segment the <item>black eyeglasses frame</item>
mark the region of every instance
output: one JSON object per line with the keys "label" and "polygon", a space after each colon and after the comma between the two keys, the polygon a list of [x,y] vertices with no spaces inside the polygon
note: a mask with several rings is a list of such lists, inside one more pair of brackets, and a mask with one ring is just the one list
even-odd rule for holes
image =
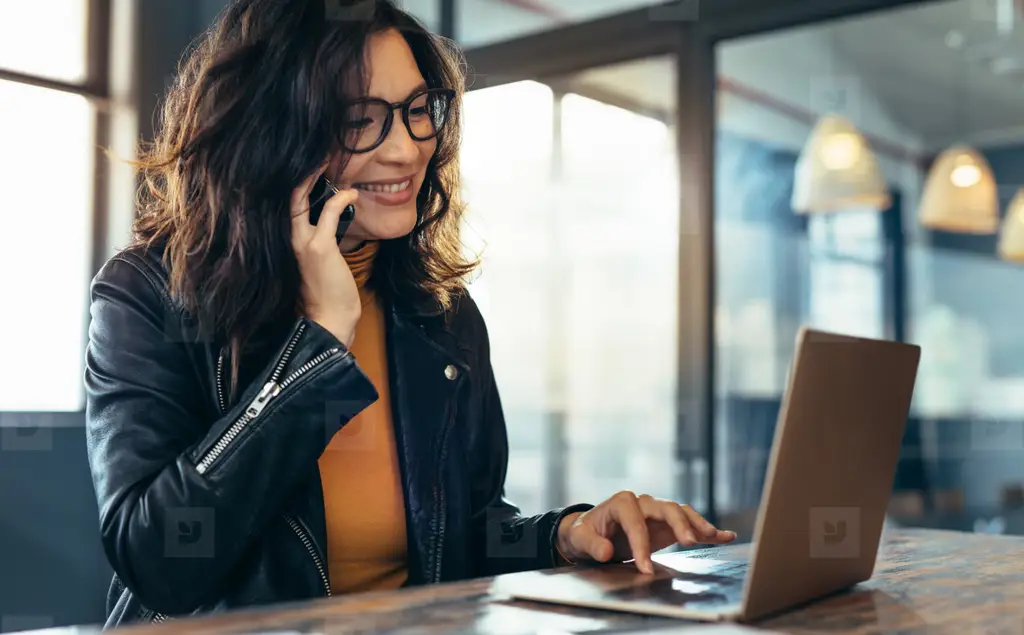
{"label": "black eyeglasses frame", "polygon": [[[418,91],[402,102],[389,102],[383,99],[370,97],[357,100],[346,105],[346,112],[350,109],[362,105],[375,103],[383,105],[386,110],[387,115],[380,134],[373,144],[363,149],[354,149],[342,143],[345,150],[353,154],[363,154],[374,150],[386,140],[391,131],[395,118],[394,114],[396,110],[401,110],[402,120],[411,138],[417,141],[426,141],[438,136],[448,122],[451,106],[456,94],[454,90],[443,88],[429,88]],[[431,96],[439,96],[444,98],[446,105],[445,116],[441,126],[436,127],[431,135],[424,137],[419,137],[413,132],[410,121],[410,109],[413,102],[424,95],[428,95],[428,104]]]}

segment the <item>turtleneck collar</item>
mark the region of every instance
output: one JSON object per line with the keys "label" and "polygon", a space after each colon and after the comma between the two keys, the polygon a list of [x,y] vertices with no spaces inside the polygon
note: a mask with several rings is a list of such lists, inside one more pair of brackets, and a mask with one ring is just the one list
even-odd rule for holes
{"label": "turtleneck collar", "polygon": [[367,241],[355,250],[343,254],[344,257],[351,270],[357,286],[362,292],[372,273],[373,263],[379,247],[379,241]]}

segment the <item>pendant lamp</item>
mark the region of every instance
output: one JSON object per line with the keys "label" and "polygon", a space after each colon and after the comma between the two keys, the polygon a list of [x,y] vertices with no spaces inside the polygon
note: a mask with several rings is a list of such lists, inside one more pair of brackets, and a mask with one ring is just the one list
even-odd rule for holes
{"label": "pendant lamp", "polygon": [[1024,187],[1015,194],[1009,205],[1003,222],[998,245],[999,254],[1004,260],[1016,262],[1024,262]]}
{"label": "pendant lamp", "polygon": [[923,226],[931,229],[970,234],[990,234],[997,231],[999,223],[999,208],[995,178],[985,158],[974,149],[963,145],[956,145],[943,152],[935,161],[929,173],[923,192],[919,209],[919,219]]}
{"label": "pendant lamp", "polygon": [[851,208],[885,210],[891,205],[890,195],[875,158],[863,136],[849,121],[839,115],[829,114],[819,120],[801,152],[796,165],[792,207],[796,213],[819,213],[840,211]]}

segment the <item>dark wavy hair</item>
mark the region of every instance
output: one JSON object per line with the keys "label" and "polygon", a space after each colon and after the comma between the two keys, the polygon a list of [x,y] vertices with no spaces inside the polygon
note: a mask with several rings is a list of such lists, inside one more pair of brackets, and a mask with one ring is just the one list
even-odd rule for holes
{"label": "dark wavy hair", "polygon": [[198,332],[222,337],[231,343],[233,367],[246,340],[270,325],[283,323],[301,313],[300,272],[290,243],[290,192],[336,151],[347,131],[342,113],[346,102],[365,95],[368,81],[365,54],[370,35],[396,28],[406,40],[428,85],[457,91],[417,200],[418,222],[409,236],[381,242],[370,285],[396,304],[425,313],[440,314],[449,308],[477,263],[465,259],[459,233],[463,209],[459,199],[458,147],[461,139],[460,103],[464,88],[464,60],[453,42],[429,33],[421,23],[388,0],[234,0],[222,11],[215,24],[187,50],[160,114],[155,142],[142,146],[140,159],[133,162],[145,177],[139,192],[139,215],[133,228],[134,245],[161,245],[172,296],[198,321]]}

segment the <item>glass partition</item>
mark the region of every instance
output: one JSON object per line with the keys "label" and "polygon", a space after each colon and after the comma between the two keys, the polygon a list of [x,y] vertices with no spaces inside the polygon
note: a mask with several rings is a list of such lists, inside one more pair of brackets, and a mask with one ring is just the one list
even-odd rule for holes
{"label": "glass partition", "polygon": [[[796,332],[802,323],[859,336],[903,338],[922,346],[922,359],[890,509],[893,520],[909,524],[1024,533],[1024,431],[1024,337],[1020,328],[1022,294],[1010,291],[1024,285],[1024,268],[1000,255],[997,241],[1012,198],[1024,184],[1024,116],[1019,107],[1019,87],[1005,72],[1005,60],[1024,52],[1024,40],[1007,34],[994,4],[960,0],[918,5],[723,42],[717,48],[719,118],[716,133],[716,349],[718,365],[715,430],[718,443],[716,489],[722,512],[752,524]],[[855,128],[877,165],[882,185],[892,202],[873,211],[847,205],[828,213],[797,214],[794,199],[798,160],[825,115],[840,116]],[[935,158],[958,143],[977,150],[987,163],[977,171],[979,183],[990,169],[999,203],[988,211],[999,221],[980,233],[955,228],[963,207],[924,210],[928,179],[953,178],[939,173]],[[924,212],[947,219],[943,226],[923,221]],[[807,182],[825,191],[823,172]],[[962,177],[957,187],[974,187]]]}
{"label": "glass partition", "polygon": [[598,501],[625,487],[667,497],[674,496],[676,274],[678,253],[678,170],[672,121],[675,103],[628,101],[635,93],[627,82],[641,82],[653,72],[671,84],[675,66],[671,60],[659,58],[588,71],[556,82],[524,81],[470,92],[466,99],[466,126],[462,160],[465,200],[469,208],[465,233],[470,248],[483,254],[482,273],[470,287],[489,325],[493,361],[507,417],[511,452],[507,492],[529,512],[575,501]]}

